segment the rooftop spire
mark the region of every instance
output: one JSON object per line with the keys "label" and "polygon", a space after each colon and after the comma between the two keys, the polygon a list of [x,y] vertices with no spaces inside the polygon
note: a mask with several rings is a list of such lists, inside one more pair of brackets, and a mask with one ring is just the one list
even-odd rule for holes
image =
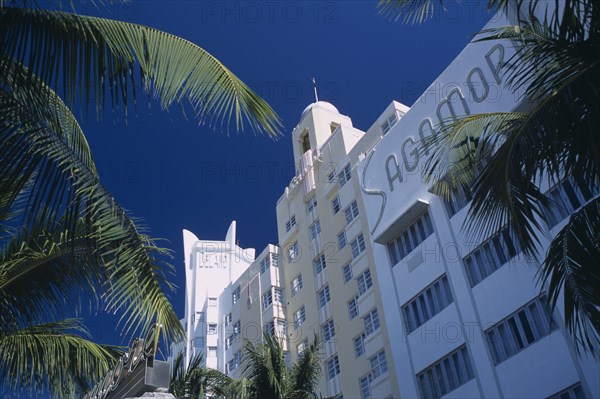
{"label": "rooftop spire", "polygon": [[317,102],[319,101],[318,98],[317,88],[316,79],[313,77],[312,79],[314,92],[315,98],[315,102]]}

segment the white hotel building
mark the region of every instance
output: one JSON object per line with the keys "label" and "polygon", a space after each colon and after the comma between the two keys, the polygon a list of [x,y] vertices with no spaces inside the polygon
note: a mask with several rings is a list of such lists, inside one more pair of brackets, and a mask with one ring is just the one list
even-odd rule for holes
{"label": "white hotel building", "polygon": [[[366,133],[353,127],[351,119],[326,102],[315,102],[306,108],[292,134],[297,173],[276,205],[279,247],[270,245],[255,259],[254,250],[243,250],[235,244],[235,221],[230,228],[225,241],[199,241],[191,232],[183,231],[186,266],[186,316],[183,322],[188,332],[187,353],[204,352],[207,366],[217,368],[236,378],[241,376],[242,337],[258,341],[263,328],[281,337],[290,360],[294,362],[315,331],[324,340],[321,390],[323,397],[368,398],[600,398],[600,364],[591,357],[576,354],[559,306],[551,315],[544,305],[543,289],[535,283],[538,264],[524,257],[505,231],[469,241],[461,229],[467,210],[467,198],[448,203],[431,193],[420,177],[424,161],[419,162],[415,142],[431,133],[441,120],[453,115],[518,109],[518,100],[503,88],[502,64],[511,56],[510,44],[493,42],[470,43],[411,108],[393,101]],[[590,197],[589,191],[566,184],[547,191],[561,205],[542,235],[542,252],[563,224],[566,216]]]}

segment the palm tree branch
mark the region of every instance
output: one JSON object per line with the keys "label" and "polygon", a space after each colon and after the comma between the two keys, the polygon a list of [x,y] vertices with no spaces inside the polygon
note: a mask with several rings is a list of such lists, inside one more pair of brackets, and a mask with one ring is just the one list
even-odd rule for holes
{"label": "palm tree branch", "polygon": [[101,184],[97,177],[71,150],[67,143],[44,124],[39,126],[40,121],[25,108],[8,95],[0,93],[1,104],[4,111],[0,117],[0,126],[7,124],[9,128],[0,130],[4,134],[28,137],[34,143],[20,147],[20,154],[23,159],[43,158],[52,172],[41,177],[53,176],[57,181],[58,189],[64,189],[66,180],[75,192],[76,209],[83,205],[82,215],[87,222],[98,250],[103,259],[109,274],[115,280],[105,287],[109,308],[115,311],[120,310],[125,312],[122,319],[128,332],[131,328],[146,328],[154,322],[153,318],[158,317],[157,322],[165,327],[167,334],[181,334],[181,326],[158,282],[169,283],[159,275],[158,260],[155,256],[163,253],[148,237],[141,235],[136,225],[118,205],[114,199]]}
{"label": "palm tree branch", "polygon": [[[142,81],[144,89],[152,96],[160,99],[162,109],[184,101],[191,104],[199,121],[227,125],[234,119],[237,131],[243,130],[245,120],[253,131],[263,131],[274,137],[279,134],[280,122],[270,106],[209,53],[192,43],[176,36],[145,26],[129,23],[56,11],[5,7],[0,10],[0,41],[7,56],[26,66],[52,87],[57,88],[61,85],[69,105],[79,98],[88,102],[93,93],[98,110],[102,110],[107,89],[113,106],[121,105],[126,116],[129,96],[136,102],[134,63],[139,65],[139,77]],[[31,53],[22,50],[31,48]]]}
{"label": "palm tree branch", "polygon": [[596,197],[570,216],[568,222],[553,239],[548,249],[546,258],[540,270],[539,276],[541,281],[548,287],[548,299],[552,308],[556,306],[564,288],[563,302],[565,314],[566,327],[576,339],[578,351],[582,348],[597,356],[600,350],[600,272],[597,262],[600,256],[600,197]]}
{"label": "palm tree branch", "polygon": [[[31,391],[38,394],[47,390],[61,396],[66,394],[65,389],[86,389],[107,371],[118,354],[117,347],[103,346],[87,340],[76,334],[88,334],[86,330],[77,319],[66,319],[66,320],[51,322],[29,326],[18,329],[0,330],[0,377],[7,386],[14,389],[28,384]],[[81,383],[85,384],[78,387]]]}
{"label": "palm tree branch", "polygon": [[0,319],[6,324],[15,324],[26,318],[27,322],[43,319],[48,313],[59,314],[68,300],[72,304],[81,300],[81,288],[90,293],[90,298],[96,297],[96,290],[105,279],[101,259],[96,255],[88,237],[82,234],[84,230],[80,222],[78,231],[74,232],[65,231],[64,225],[58,225],[51,231],[42,226],[38,226],[40,231],[33,233],[21,233],[13,236],[11,242],[0,254],[0,307],[2,315]]}

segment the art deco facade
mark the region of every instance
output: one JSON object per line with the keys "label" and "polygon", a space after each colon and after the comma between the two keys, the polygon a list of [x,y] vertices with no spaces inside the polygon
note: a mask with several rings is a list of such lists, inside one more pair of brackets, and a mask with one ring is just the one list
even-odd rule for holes
{"label": "art deco facade", "polygon": [[[358,181],[352,174],[359,154],[367,150],[381,137],[382,131],[378,122],[366,133],[353,127],[351,119],[339,113],[334,106],[326,102],[317,102],[307,107],[292,134],[292,140],[298,173],[277,203],[277,221],[288,319],[294,323],[288,330],[291,360],[296,360],[303,347],[316,331],[324,341],[324,376],[321,386],[322,395],[332,396],[359,397],[362,385],[371,383],[377,397],[398,397],[398,388],[393,377],[394,373],[389,343],[375,271],[368,231],[360,198]],[[394,101],[381,118],[391,126],[409,109]]]}
{"label": "art deco facade", "polygon": [[[204,351],[207,364],[238,378],[241,374],[243,337],[259,342],[262,330],[280,336],[290,361],[295,361],[316,332],[323,340],[323,376],[320,387],[323,397],[371,398],[468,398],[579,398],[600,396],[599,362],[585,355],[578,355],[564,325],[563,311],[559,307],[551,314],[545,305],[544,288],[535,283],[539,263],[524,256],[506,228],[481,237],[468,237],[462,228],[470,196],[463,194],[450,203],[431,193],[431,186],[422,180],[423,163],[416,143],[450,118],[458,115],[491,111],[509,111],[523,107],[518,97],[505,90],[503,69],[513,50],[507,43],[489,42],[471,43],[411,108],[393,101],[366,132],[353,127],[350,117],[343,115],[330,103],[319,101],[307,106],[291,136],[297,173],[276,204],[278,246],[269,245],[255,260],[254,250],[243,250],[235,245],[235,221],[223,242],[198,240],[190,232],[184,232],[186,264],[186,317],[183,321],[189,331],[188,352]],[[558,185],[544,187],[557,206],[541,234],[542,252],[563,224],[566,217],[593,195],[584,183],[567,180]],[[490,25],[507,23],[498,17]]]}
{"label": "art deco facade", "polygon": [[[422,179],[426,166],[422,151],[417,151],[418,141],[433,134],[436,128],[459,115],[520,110],[527,107],[518,94],[506,89],[505,67],[514,50],[510,42],[484,41],[469,44],[404,116],[361,160],[355,174],[361,181],[361,194],[373,250],[386,328],[394,336],[390,346],[400,397],[451,398],[579,398],[600,396],[600,369],[598,361],[585,354],[577,355],[571,337],[564,329],[564,311],[560,305],[551,313],[546,305],[545,287],[538,285],[539,261],[525,257],[506,227],[477,236],[468,235],[463,228],[470,198],[468,193],[455,193],[451,203],[431,193],[431,186]],[[593,197],[593,184],[570,178],[556,184],[544,184],[541,188],[556,204],[537,234],[541,242],[539,252],[543,257],[551,239],[564,224],[569,215]],[[486,28],[506,25],[511,22],[497,16]],[[361,395],[377,397],[374,390],[365,389]]]}

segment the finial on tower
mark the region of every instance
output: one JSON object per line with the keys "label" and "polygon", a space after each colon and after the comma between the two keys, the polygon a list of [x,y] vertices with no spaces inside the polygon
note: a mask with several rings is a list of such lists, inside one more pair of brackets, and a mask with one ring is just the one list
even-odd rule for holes
{"label": "finial on tower", "polygon": [[318,98],[317,88],[316,79],[313,77],[312,79],[314,91],[315,97],[315,102],[317,102],[319,101]]}

